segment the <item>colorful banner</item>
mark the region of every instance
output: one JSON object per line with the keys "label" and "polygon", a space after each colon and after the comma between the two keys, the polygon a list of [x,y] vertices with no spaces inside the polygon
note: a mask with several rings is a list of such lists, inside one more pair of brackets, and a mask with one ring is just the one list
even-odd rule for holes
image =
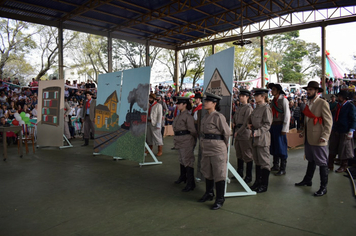
{"label": "colorful banner", "polygon": [[53,80],[49,81],[39,81],[38,101],[38,105],[37,110],[39,113],[37,117],[37,144],[40,146],[49,146],[58,147],[63,146],[64,119],[64,85],[63,80]]}
{"label": "colorful banner", "polygon": [[120,71],[118,72],[108,73],[99,75],[98,79],[96,104],[97,104],[95,111],[95,129],[94,152],[99,153],[110,156],[117,157],[118,155],[116,148],[118,138],[123,135],[128,131],[120,129],[119,124],[119,112],[120,96],[122,77],[122,72]]}

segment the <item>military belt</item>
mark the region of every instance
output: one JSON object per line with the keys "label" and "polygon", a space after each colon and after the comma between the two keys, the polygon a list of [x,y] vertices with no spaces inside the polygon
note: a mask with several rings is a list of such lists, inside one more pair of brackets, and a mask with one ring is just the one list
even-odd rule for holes
{"label": "military belt", "polygon": [[204,139],[208,139],[219,140],[224,140],[224,136],[223,135],[213,134],[204,134]]}

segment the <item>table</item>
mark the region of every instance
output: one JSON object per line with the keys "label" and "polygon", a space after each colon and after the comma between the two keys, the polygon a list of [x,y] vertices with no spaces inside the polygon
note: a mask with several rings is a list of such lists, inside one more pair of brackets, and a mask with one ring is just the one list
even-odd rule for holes
{"label": "table", "polygon": [[[12,126],[6,127],[0,126],[0,132],[2,133],[3,139],[3,146],[4,150],[3,153],[4,157],[4,161],[6,161],[7,157],[7,145],[6,136],[6,132],[11,131],[15,133],[18,133],[22,131],[22,126]],[[20,157],[24,156],[23,155],[22,144],[22,134],[18,135],[19,139],[18,141],[20,145]]]}

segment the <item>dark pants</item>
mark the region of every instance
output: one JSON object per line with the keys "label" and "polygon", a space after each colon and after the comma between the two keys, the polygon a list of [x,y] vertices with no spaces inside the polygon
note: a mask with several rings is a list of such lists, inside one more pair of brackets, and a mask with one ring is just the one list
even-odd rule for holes
{"label": "dark pants", "polygon": [[86,115],[84,119],[84,139],[89,139],[90,137],[90,130],[92,133],[94,137],[95,130],[94,126],[94,122],[90,120],[90,116],[88,115]]}

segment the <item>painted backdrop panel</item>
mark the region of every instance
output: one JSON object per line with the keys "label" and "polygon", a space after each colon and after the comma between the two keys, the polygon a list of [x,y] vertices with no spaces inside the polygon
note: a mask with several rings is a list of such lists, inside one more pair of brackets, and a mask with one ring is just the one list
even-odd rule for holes
{"label": "painted backdrop panel", "polygon": [[109,73],[99,75],[98,79],[97,92],[97,97],[95,113],[95,129],[94,152],[99,153],[106,155],[115,157],[118,155],[116,149],[116,144],[117,140],[120,136],[125,134],[128,131],[120,129],[119,122],[120,96],[121,91],[122,73],[121,71],[117,72]]}
{"label": "painted backdrop panel", "polygon": [[230,125],[231,115],[232,97],[233,79],[234,57],[234,47],[232,47],[208,57],[205,61],[204,84],[204,93],[206,92],[218,95],[222,97],[222,99],[220,102],[221,113],[225,116],[229,125]]}
{"label": "painted backdrop panel", "polygon": [[126,134],[119,137],[116,148],[119,157],[139,162],[143,162],[144,158],[144,150],[146,138],[146,129],[148,106],[148,101],[150,77],[151,67],[144,67],[142,68],[137,68],[123,71],[123,78],[121,100],[119,119],[119,124],[121,129],[127,130]]}
{"label": "painted backdrop panel", "polygon": [[53,80],[49,81],[39,81],[38,102],[38,107],[37,130],[37,144],[40,146],[49,146],[58,147],[63,146],[64,120],[64,80]]}

